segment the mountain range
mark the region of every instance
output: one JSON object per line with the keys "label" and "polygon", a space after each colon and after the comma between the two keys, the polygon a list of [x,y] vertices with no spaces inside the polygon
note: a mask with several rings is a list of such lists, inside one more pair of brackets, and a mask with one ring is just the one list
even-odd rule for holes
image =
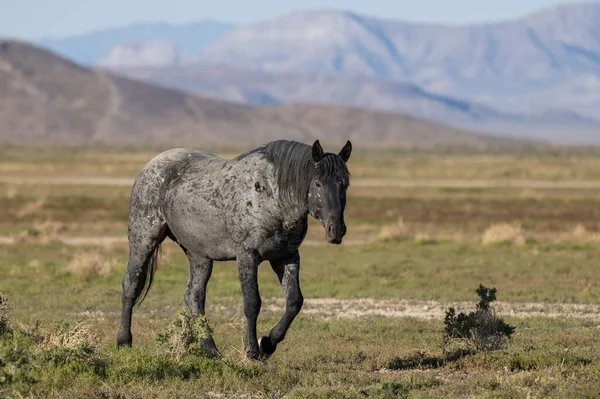
{"label": "mountain range", "polygon": [[318,138],[324,143],[339,145],[350,139],[359,147],[374,146],[447,146],[498,147],[530,145],[526,142],[478,134],[437,124],[398,114],[371,111],[352,108],[302,104],[283,106],[258,107],[206,98],[130,79],[110,73],[87,68],[42,49],[20,41],[0,39],[0,142],[71,143],[147,144],[152,143],[203,146],[222,144],[241,146],[255,145],[282,138],[311,142]]}
{"label": "mountain range", "polygon": [[[395,112],[442,124],[448,124],[485,133],[502,132],[505,136],[519,137],[563,143],[573,143],[600,144],[600,123],[592,118],[569,111],[532,112],[527,114],[516,114],[498,111],[491,107],[425,91],[416,85],[358,75],[340,74],[306,74],[280,73],[234,69],[222,67],[185,66],[181,67],[154,67],[140,68],[134,67],[108,68],[113,72],[136,79],[218,99],[260,106],[308,103],[327,105],[340,105],[377,111]],[[575,134],[564,137],[567,131]]]}
{"label": "mountain range", "polygon": [[[224,25],[221,30],[207,29],[211,33],[179,36],[166,32],[148,35],[149,39],[113,41],[111,49],[96,53],[96,66],[133,77],[218,98],[258,105],[287,104],[299,102],[366,107],[371,109],[406,113],[420,118],[483,131],[569,143],[600,143],[600,2],[556,6],[512,21],[461,26],[410,23],[361,15],[346,11],[318,10],[295,12],[275,19],[240,27]],[[89,48],[95,48],[97,34],[78,38],[86,41]],[[43,45],[56,48],[64,42],[55,41]],[[63,46],[62,53],[75,60],[75,54],[68,55]],[[193,47],[185,37],[200,44]]]}
{"label": "mountain range", "polygon": [[37,41],[38,45],[48,49],[77,63],[90,66],[97,64],[116,47],[122,46],[126,47],[131,46],[135,48],[141,44],[168,44],[191,53],[198,53],[235,28],[232,24],[217,21],[205,20],[199,22],[181,25],[175,25],[162,22],[154,23],[139,23],[123,27],[111,28],[86,34],[63,38],[49,38]]}

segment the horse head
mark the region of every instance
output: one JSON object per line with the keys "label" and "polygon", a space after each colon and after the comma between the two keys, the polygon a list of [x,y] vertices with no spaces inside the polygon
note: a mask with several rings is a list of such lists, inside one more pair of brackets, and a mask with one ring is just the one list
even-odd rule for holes
{"label": "horse head", "polygon": [[344,220],[344,213],[346,202],[346,192],[349,185],[349,173],[346,164],[350,157],[353,145],[348,141],[338,154],[324,152],[318,140],[312,145],[312,158],[314,162],[315,172],[310,184],[308,195],[308,207],[309,213],[323,224],[327,241],[334,244],[340,244],[347,230]]}

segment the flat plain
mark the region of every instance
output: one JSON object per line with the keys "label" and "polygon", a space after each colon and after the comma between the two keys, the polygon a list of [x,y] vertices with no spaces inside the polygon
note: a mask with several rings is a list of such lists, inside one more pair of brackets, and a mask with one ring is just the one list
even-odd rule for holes
{"label": "flat plain", "polygon": [[[501,397],[596,397],[600,391],[600,285],[600,156],[589,150],[476,152],[451,150],[356,151],[349,163],[352,178],[346,211],[348,233],[342,246],[327,245],[322,227],[312,220],[306,242],[301,249],[301,284],[306,303],[277,352],[266,362],[248,362],[242,355],[244,323],[239,282],[233,262],[216,263],[208,289],[207,316],[224,359],[213,360],[191,355],[176,360],[156,341],[157,334],[165,331],[184,304],[183,295],[188,273],[187,258],[172,242],[165,242],[153,288],[141,306],[134,309],[134,347],[116,351],[115,339],[120,311],[121,279],[127,263],[127,222],[130,181],[159,148],[41,148],[8,146],[0,150],[0,290],[11,310],[0,307],[11,332],[3,332],[0,342],[0,397],[186,398],[190,397],[292,398]],[[445,309],[474,310],[478,284],[498,289],[497,315],[517,328],[507,347],[491,352],[467,352],[454,357],[443,339]],[[263,307],[259,321],[259,333],[267,333],[284,311],[283,292],[269,266],[261,265],[259,276]],[[224,158],[237,155],[233,149],[215,149]]]}

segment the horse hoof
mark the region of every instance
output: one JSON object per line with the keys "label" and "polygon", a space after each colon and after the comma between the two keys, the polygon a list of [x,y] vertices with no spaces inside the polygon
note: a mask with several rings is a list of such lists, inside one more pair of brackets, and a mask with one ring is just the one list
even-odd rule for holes
{"label": "horse hoof", "polygon": [[218,350],[214,341],[212,337],[203,341],[202,346],[203,344],[203,349],[206,354],[207,357],[211,359],[221,359],[222,355]]}
{"label": "horse hoof", "polygon": [[132,345],[132,335],[131,333],[123,332],[119,332],[117,336],[117,348],[126,347],[131,347]]}
{"label": "horse hoof", "polygon": [[222,359],[222,355],[215,347],[215,349],[210,351],[206,351],[206,355],[209,359],[218,360]]}
{"label": "horse hoof", "polygon": [[261,360],[261,356],[259,352],[250,351],[246,351],[246,358],[252,361],[256,361]]}
{"label": "horse hoof", "polygon": [[262,356],[265,360],[269,358],[276,350],[276,345],[273,345],[270,338],[266,336],[263,337],[258,340],[259,348],[259,349]]}

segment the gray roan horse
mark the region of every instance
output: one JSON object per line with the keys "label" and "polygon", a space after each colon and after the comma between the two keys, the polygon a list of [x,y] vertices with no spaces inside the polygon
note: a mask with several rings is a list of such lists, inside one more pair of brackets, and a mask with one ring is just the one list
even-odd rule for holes
{"label": "gray roan horse", "polygon": [[[122,314],[117,339],[118,347],[132,344],[131,323],[133,306],[143,300],[152,283],[160,244],[167,236],[175,241],[187,255],[190,265],[190,273],[184,299],[193,317],[205,314],[206,287],[215,261],[236,260],[243,296],[243,308],[247,323],[245,343],[246,356],[252,359],[265,359],[274,353],[304,303],[299,283],[300,258],[298,250],[307,233],[309,213],[322,223],[328,243],[340,244],[347,230],[343,219],[350,176],[346,164],[353,148],[349,140],[338,154],[324,152],[318,140],[312,146],[293,141],[278,140],[268,143],[228,161],[193,149],[171,149],[156,156],[142,170],[135,180],[131,194],[128,231],[129,245],[129,263],[123,279]],[[257,277],[259,263],[269,261],[285,292],[286,302],[284,315],[268,336],[257,340],[257,320],[261,306]],[[210,356],[220,356],[212,337],[201,343]]]}

